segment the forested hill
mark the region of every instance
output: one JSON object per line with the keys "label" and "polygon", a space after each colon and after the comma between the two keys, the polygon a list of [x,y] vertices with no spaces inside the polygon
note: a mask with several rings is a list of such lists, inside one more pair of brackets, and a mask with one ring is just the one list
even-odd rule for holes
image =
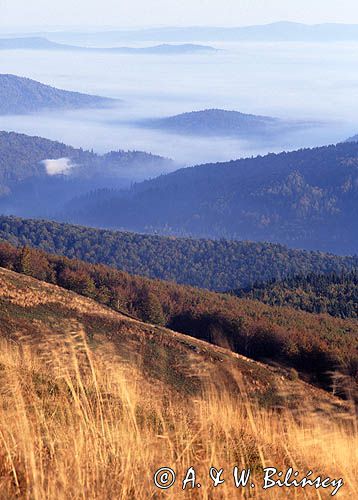
{"label": "forested hill", "polygon": [[73,148],[57,141],[53,141],[43,138],[30,136],[13,132],[0,131],[0,185],[3,190],[16,182],[20,182],[27,178],[34,176],[39,176],[45,174],[45,168],[41,161],[48,159],[53,159],[67,157],[77,161],[81,155],[82,159],[86,153],[82,150]]}
{"label": "forested hill", "polygon": [[328,313],[333,316],[345,318],[349,317],[358,318],[358,268],[349,272],[321,274],[313,273],[290,276],[282,280],[272,280],[266,283],[260,283],[256,284],[252,287],[243,288],[231,292],[237,296],[243,298],[255,299],[270,305],[281,306],[288,306],[314,313]]}
{"label": "forested hill", "polygon": [[112,151],[103,155],[99,155],[91,151],[73,147],[59,142],[36,136],[30,136],[14,132],[0,131],[0,185],[4,182],[14,185],[16,183],[33,176],[37,177],[46,173],[43,161],[49,159],[53,160],[66,158],[71,160],[73,167],[71,172],[84,178],[89,178],[94,176],[111,177],[114,173],[118,176],[123,168],[135,163],[144,166],[163,165],[174,164],[171,160],[145,152],[137,151]]}
{"label": "forested hill", "polygon": [[176,168],[171,160],[147,153],[138,151],[113,151],[103,155],[77,148],[72,147],[59,142],[12,132],[0,132],[0,212],[26,216],[33,215],[45,215],[62,209],[65,202],[96,187],[127,187],[133,179],[142,179],[147,178],[150,171],[160,173],[168,168]]}
{"label": "forested hill", "polygon": [[126,197],[113,193],[105,193],[79,200],[67,209],[64,218],[73,222],[111,228],[123,228],[137,231],[200,237],[279,242],[294,247],[327,251],[343,254],[356,254],[358,246],[358,232],[353,230],[358,220],[358,143],[345,143],[337,145],[237,160],[225,163],[209,164],[185,169],[139,184]]}
{"label": "forested hill", "polygon": [[44,250],[48,252],[77,258],[93,263],[103,263],[131,273],[149,277],[170,280],[180,283],[221,291],[252,285],[259,280],[280,279],[290,274],[317,271],[322,273],[339,272],[351,269],[358,266],[358,258],[339,257],[318,252],[309,252],[289,249],[285,246],[267,243],[259,243],[219,240],[190,239],[144,235],[132,233],[109,231],[36,220],[29,220],[2,216],[0,220],[0,238],[18,246],[26,245]]}
{"label": "forested hill", "polygon": [[263,139],[267,136],[281,134],[293,127],[295,125],[270,117],[246,114],[239,112],[220,109],[208,109],[204,110],[185,113],[178,115],[155,119],[151,119],[141,122],[142,126],[161,129],[167,132],[173,132],[178,134],[208,136],[217,136],[248,137],[257,136]]}
{"label": "forested hill", "polygon": [[107,107],[116,101],[107,98],[59,89],[37,82],[37,81],[9,74],[0,74],[0,114],[23,114],[37,112],[46,109],[71,109],[82,108]]}

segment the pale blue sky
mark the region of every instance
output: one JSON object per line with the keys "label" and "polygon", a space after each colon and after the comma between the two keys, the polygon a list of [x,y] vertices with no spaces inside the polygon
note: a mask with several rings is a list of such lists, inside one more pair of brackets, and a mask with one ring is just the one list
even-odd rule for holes
{"label": "pale blue sky", "polygon": [[67,26],[113,26],[124,27],[128,26],[191,25],[208,25],[235,26],[266,23],[281,20],[286,20],[310,23],[329,22],[358,23],[358,0],[0,0],[0,27],[9,29],[15,26],[24,27]]}

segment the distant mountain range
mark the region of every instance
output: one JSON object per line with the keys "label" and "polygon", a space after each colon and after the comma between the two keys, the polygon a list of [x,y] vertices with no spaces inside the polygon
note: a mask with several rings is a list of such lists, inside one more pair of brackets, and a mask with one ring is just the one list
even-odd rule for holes
{"label": "distant mountain range", "polygon": [[103,97],[58,89],[48,85],[45,85],[34,80],[9,74],[0,74],[0,114],[6,115],[11,114],[23,114],[42,111],[42,110],[65,109],[94,108],[102,108],[110,106],[114,104],[115,100]]}
{"label": "distant mountain range", "polygon": [[93,152],[77,149],[58,142],[38,137],[31,137],[23,134],[0,132],[0,209],[5,213],[43,215],[61,209],[65,201],[99,187],[115,187],[119,188],[129,186],[132,179],[143,179],[148,177],[148,171],[157,171],[158,175],[169,167],[174,169],[174,163],[168,159],[142,152],[134,151],[129,152],[121,151],[110,152],[104,155],[98,155]]}
{"label": "distant mountain range", "polygon": [[238,160],[225,163],[209,164],[180,170],[137,185],[127,192],[103,191],[75,200],[67,206],[62,216],[63,220],[95,226],[185,236],[279,242],[293,247],[329,251],[342,254],[356,254],[358,247],[358,234],[353,229],[358,221],[358,143],[345,143],[338,145]]}
{"label": "distant mountain range", "polygon": [[144,127],[159,129],[168,132],[187,135],[210,136],[243,137],[259,137],[262,139],[282,134],[289,131],[303,126],[303,124],[285,121],[270,117],[246,114],[236,111],[229,111],[221,109],[206,109],[206,110],[190,112],[163,118],[142,120],[139,124]]}
{"label": "distant mountain range", "polygon": [[101,52],[131,54],[186,54],[202,52],[217,52],[218,50],[210,46],[194,44],[162,44],[154,46],[144,47],[86,47],[75,45],[71,45],[53,42],[44,37],[20,37],[18,38],[8,38],[0,39],[0,50],[45,50],[68,51],[95,52]]}
{"label": "distant mountain range", "polygon": [[78,32],[61,32],[40,34],[57,41],[89,45],[98,43],[105,44],[113,44],[132,41],[141,42],[155,41],[174,42],[190,42],[194,40],[198,42],[229,41],[317,41],[321,42],[358,40],[358,25],[339,24],[329,23],[312,25],[290,22],[277,22],[272,24],[240,27],[173,27],[121,30],[111,30],[99,32],[82,33]]}

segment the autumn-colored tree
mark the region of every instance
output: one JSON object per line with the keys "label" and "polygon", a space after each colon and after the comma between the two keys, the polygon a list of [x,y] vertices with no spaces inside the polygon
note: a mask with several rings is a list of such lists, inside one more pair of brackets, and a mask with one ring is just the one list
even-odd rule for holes
{"label": "autumn-colored tree", "polygon": [[65,268],[61,273],[59,277],[59,284],[65,288],[80,294],[90,297],[94,297],[96,294],[96,290],[95,285],[93,280],[88,273],[81,270],[76,270],[68,268]]}
{"label": "autumn-colored tree", "polygon": [[160,325],[164,325],[166,322],[164,314],[162,305],[157,296],[152,292],[145,288],[140,292],[138,299],[137,307],[139,308],[141,315],[141,319],[147,322]]}
{"label": "autumn-colored tree", "polygon": [[53,281],[53,273],[47,258],[45,254],[39,250],[31,249],[27,247],[23,247],[19,252],[15,264],[15,269],[16,271],[33,277],[42,280]]}

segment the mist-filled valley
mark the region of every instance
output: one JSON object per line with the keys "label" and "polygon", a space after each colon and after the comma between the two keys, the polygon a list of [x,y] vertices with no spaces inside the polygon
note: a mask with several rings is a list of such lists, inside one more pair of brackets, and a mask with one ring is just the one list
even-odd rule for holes
{"label": "mist-filled valley", "polygon": [[[191,165],[208,162],[223,161],[254,155],[336,143],[356,134],[358,129],[357,112],[352,97],[358,93],[357,43],[257,42],[225,43],[216,41],[209,44],[219,51],[182,54],[150,54],[92,53],[72,51],[28,50],[0,50],[1,72],[24,76],[63,89],[119,99],[121,100],[109,109],[69,110],[59,113],[53,110],[32,115],[14,116],[0,116],[0,130],[11,130],[62,141],[73,146],[105,153],[112,150],[141,150],[171,158],[181,165]],[[139,123],[143,120],[214,108],[239,111],[243,113],[273,117],[288,121],[294,126],[282,133],[269,137],[215,136],[169,133],[163,130],[143,128]],[[158,175],[158,171],[147,171],[147,177]]]}
{"label": "mist-filled valley", "polygon": [[[3,38],[0,47],[2,67],[0,77],[0,190],[0,208],[3,214],[24,217],[42,217],[97,227],[178,236],[278,242],[292,247],[353,255],[356,248],[356,234],[348,229],[356,218],[357,198],[356,146],[345,141],[358,133],[357,109],[353,97],[358,88],[357,42],[227,42],[207,40],[204,46],[194,42],[183,44],[151,42],[122,44],[120,39],[115,47],[61,45],[52,41],[50,33],[46,37]],[[283,151],[293,152],[286,155],[272,155]],[[341,143],[337,148],[321,147]],[[303,148],[316,148],[296,153]],[[185,169],[204,164],[197,169]]]}

